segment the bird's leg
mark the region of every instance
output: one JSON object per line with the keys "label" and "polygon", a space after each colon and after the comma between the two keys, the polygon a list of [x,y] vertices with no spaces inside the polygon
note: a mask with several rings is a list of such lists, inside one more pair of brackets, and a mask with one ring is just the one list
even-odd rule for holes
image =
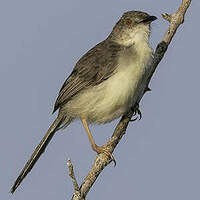
{"label": "bird's leg", "polygon": [[87,120],[82,118],[81,120],[84,127],[88,136],[90,142],[93,150],[99,154],[102,153],[106,154],[110,159],[111,157],[111,159],[115,164],[116,166],[116,162],[112,154],[104,148],[95,144],[95,143],[90,130],[88,126]]}
{"label": "bird's leg", "polygon": [[[139,108],[139,104],[137,103],[131,108],[134,113],[134,117],[137,113],[139,116],[139,121],[142,117],[142,114]],[[138,117],[135,118],[129,121],[134,121],[138,119]]]}

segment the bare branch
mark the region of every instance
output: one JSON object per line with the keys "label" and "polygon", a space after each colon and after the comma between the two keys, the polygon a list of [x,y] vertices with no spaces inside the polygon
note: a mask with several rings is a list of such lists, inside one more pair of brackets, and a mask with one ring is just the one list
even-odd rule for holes
{"label": "bare branch", "polygon": [[[178,9],[177,12],[171,15],[167,14],[162,14],[163,18],[168,21],[170,22],[170,24],[167,31],[162,40],[157,46],[151,66],[151,70],[150,75],[147,81],[147,87],[145,88],[148,88],[149,83],[158,65],[162,59],[177,29],[184,21],[184,17],[187,10],[190,5],[191,1],[192,0],[182,0],[182,3]],[[99,175],[102,171],[111,161],[105,154],[99,154],[96,158],[93,165],[88,174],[85,178],[80,188],[80,193],[82,196],[79,197],[74,193],[72,200],[83,200],[83,196],[86,197],[87,194]],[[112,153],[117,145],[118,144],[125,133],[128,125],[134,113],[134,111],[130,110],[127,114],[123,116],[115,129],[115,130],[110,140],[105,144],[102,146],[105,148],[111,153]],[[144,93],[149,90],[145,89]]]}

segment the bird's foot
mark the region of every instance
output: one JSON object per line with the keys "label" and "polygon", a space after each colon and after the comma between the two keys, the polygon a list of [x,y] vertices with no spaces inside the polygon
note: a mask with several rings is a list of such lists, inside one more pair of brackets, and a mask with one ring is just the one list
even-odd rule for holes
{"label": "bird's foot", "polygon": [[[133,112],[133,116],[138,115],[139,115],[139,120],[141,120],[142,116],[142,114],[139,108],[139,104],[137,102],[134,106],[134,107],[131,108]],[[135,119],[129,120],[132,122],[137,120],[138,118],[138,116],[134,118]]]}
{"label": "bird's foot", "polygon": [[115,167],[116,165],[116,161],[113,155],[111,154],[113,153],[111,153],[103,147],[101,146],[94,145],[96,146],[92,146],[92,149],[99,154],[103,153],[107,155],[111,160],[112,162],[113,160]]}

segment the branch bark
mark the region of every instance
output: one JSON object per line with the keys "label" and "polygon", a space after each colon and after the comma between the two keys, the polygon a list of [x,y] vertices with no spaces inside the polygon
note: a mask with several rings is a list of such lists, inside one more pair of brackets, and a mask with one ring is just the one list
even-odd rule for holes
{"label": "branch bark", "polygon": [[[151,66],[151,72],[147,82],[147,88],[152,77],[158,65],[162,59],[175,33],[178,28],[184,21],[184,17],[187,10],[191,3],[191,0],[182,0],[182,2],[180,6],[177,11],[173,14],[162,14],[162,17],[169,22],[170,22],[170,24],[161,42],[157,45],[153,60]],[[75,191],[72,197],[72,200],[84,200],[87,194],[98,177],[102,171],[111,161],[105,154],[99,154],[96,158],[93,165],[90,170],[88,174],[85,178],[80,188],[78,186],[76,182],[74,185],[74,189]],[[128,113],[122,117],[120,121],[117,125],[112,136],[108,142],[103,145],[103,147],[107,149],[110,153],[112,153],[121,139],[125,133],[129,123],[135,112],[131,110]],[[72,178],[74,183],[75,178]],[[70,165],[72,166],[71,162]],[[73,167],[72,170],[70,171],[73,171]],[[78,196],[77,194],[78,191]]]}

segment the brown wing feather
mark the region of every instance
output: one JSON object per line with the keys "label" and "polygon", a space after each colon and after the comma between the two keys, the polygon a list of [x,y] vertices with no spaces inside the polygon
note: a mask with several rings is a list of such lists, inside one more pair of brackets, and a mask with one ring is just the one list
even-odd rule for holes
{"label": "brown wing feather", "polygon": [[54,107],[54,112],[64,104],[66,103],[75,95],[80,91],[89,87],[92,86],[100,84],[103,81],[107,79],[112,75],[114,70],[116,69],[117,63],[117,57],[121,51],[123,51],[125,47],[119,45],[113,42],[106,40],[104,40],[104,41],[98,44],[93,48],[86,53],[77,63],[75,67],[70,75],[66,80],[63,85],[60,91]]}

